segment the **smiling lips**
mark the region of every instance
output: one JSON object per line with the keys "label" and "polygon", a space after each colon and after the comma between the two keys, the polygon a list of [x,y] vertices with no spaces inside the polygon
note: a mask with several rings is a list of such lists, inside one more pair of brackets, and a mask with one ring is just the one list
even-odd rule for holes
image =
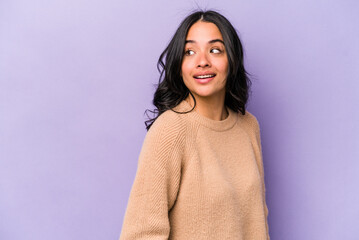
{"label": "smiling lips", "polygon": [[211,72],[203,72],[205,73],[200,73],[196,74],[193,76],[197,82],[202,84],[210,82],[216,75],[215,73]]}

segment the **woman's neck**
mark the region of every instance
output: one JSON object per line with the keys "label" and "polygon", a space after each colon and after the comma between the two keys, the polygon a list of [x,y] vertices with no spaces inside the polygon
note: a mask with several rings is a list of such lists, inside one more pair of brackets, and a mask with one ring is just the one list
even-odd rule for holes
{"label": "woman's neck", "polygon": [[[194,110],[203,116],[213,120],[219,121],[223,120],[227,118],[229,113],[228,113],[227,109],[224,104],[224,97],[223,100],[222,100],[210,98],[206,99],[199,97],[195,96],[196,100],[196,106]],[[191,95],[189,95],[185,100],[193,107],[194,105],[194,101]]]}

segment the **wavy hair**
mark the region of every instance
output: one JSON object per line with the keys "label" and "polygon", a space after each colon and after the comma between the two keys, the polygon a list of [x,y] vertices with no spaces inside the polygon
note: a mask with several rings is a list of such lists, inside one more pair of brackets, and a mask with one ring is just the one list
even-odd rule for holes
{"label": "wavy hair", "polygon": [[[188,112],[176,112],[182,114],[192,111],[196,105],[196,101],[194,96],[185,85],[180,74],[182,62],[184,54],[185,42],[187,34],[191,26],[198,21],[209,22],[214,23],[218,28],[222,35],[228,59],[228,66],[229,68],[226,83],[225,105],[229,108],[236,112],[240,112],[245,116],[246,106],[249,96],[249,91],[251,84],[248,74],[244,67],[243,60],[243,48],[241,42],[235,29],[229,21],[222,15],[215,11],[204,11],[200,10],[194,12],[189,15],[182,21],[168,45],[160,56],[157,64],[157,68],[160,74],[159,81],[154,95],[153,104],[157,109],[152,110],[147,109],[145,112],[149,120],[145,121],[147,132],[153,123],[161,114],[167,110],[171,110],[183,100],[187,98],[190,93],[194,100],[194,107]],[[155,115],[153,118],[148,117],[148,111]]]}

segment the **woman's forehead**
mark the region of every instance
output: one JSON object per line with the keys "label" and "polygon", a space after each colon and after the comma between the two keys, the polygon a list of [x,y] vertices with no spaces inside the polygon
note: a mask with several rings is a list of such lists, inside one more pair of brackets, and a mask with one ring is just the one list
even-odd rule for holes
{"label": "woman's forehead", "polygon": [[223,41],[222,35],[219,29],[214,23],[208,22],[198,21],[191,26],[185,39],[193,43],[194,42],[207,42],[214,39],[219,39]]}

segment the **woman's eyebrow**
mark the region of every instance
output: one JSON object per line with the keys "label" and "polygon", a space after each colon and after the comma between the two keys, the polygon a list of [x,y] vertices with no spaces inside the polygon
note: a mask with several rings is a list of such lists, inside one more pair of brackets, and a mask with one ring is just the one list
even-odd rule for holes
{"label": "woman's eyebrow", "polygon": [[224,46],[224,44],[223,40],[219,39],[215,39],[208,42],[211,44],[217,42],[221,42]]}
{"label": "woman's eyebrow", "polygon": [[[219,39],[214,39],[207,42],[210,44],[217,42],[221,42],[224,46],[224,44],[223,40]],[[190,43],[196,43],[196,41],[194,40],[185,40],[185,44]]]}

